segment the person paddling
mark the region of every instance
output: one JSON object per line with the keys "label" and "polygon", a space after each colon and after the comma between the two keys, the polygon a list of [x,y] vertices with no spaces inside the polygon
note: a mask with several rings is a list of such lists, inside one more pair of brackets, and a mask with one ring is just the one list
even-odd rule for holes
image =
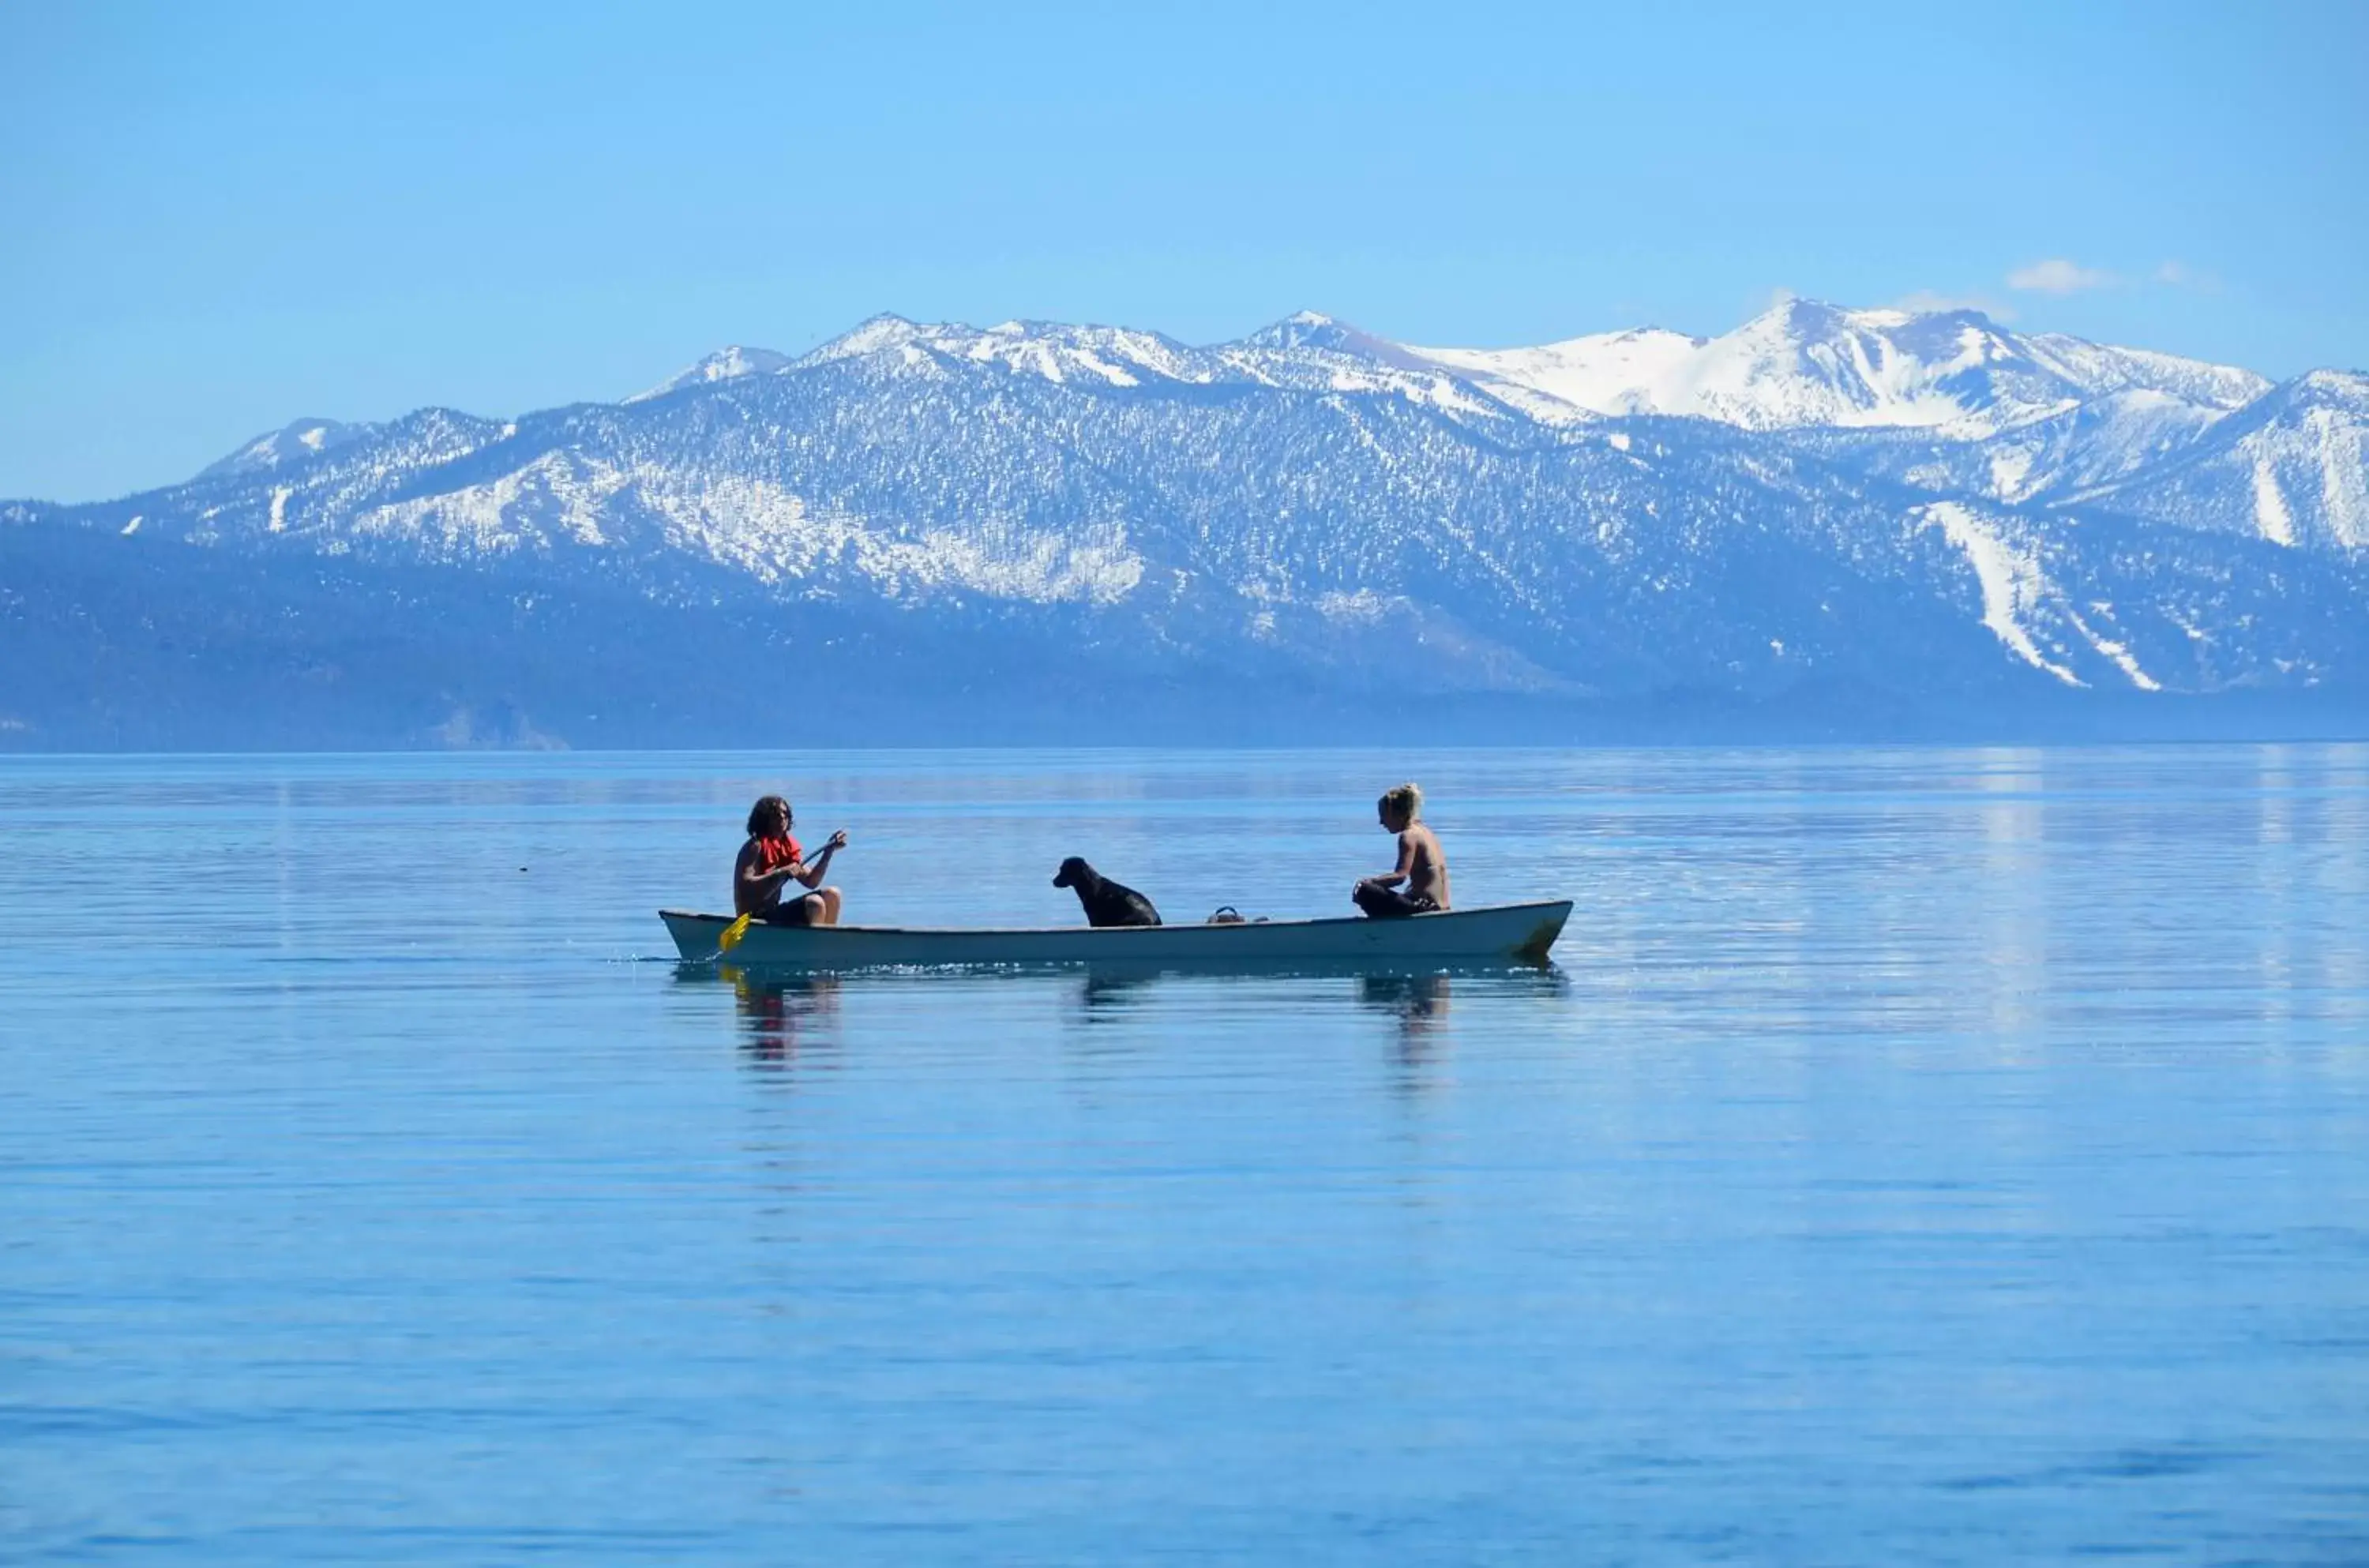
{"label": "person paddling", "polygon": [[[761,797],[751,809],[747,823],[748,840],[738,853],[733,874],[735,912],[773,924],[830,926],[837,924],[843,902],[839,888],[820,886],[833,854],[848,841],[844,831],[835,832],[810,864],[791,831],[794,815],[790,803],[779,795]],[[783,897],[793,881],[811,891]]]}
{"label": "person paddling", "polygon": [[1380,826],[1398,836],[1399,859],[1393,871],[1360,879],[1353,890],[1353,902],[1369,918],[1398,918],[1450,909],[1448,876],[1443,851],[1434,831],[1420,820],[1424,795],[1418,785],[1408,782],[1385,793],[1377,803]]}

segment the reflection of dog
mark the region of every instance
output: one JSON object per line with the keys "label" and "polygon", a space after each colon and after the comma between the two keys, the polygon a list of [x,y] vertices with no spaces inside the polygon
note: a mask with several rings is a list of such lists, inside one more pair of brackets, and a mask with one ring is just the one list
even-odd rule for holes
{"label": "reflection of dog", "polygon": [[1104,877],[1082,858],[1072,856],[1064,860],[1052,882],[1055,887],[1075,889],[1091,927],[1154,926],[1162,923],[1153,905],[1142,894]]}

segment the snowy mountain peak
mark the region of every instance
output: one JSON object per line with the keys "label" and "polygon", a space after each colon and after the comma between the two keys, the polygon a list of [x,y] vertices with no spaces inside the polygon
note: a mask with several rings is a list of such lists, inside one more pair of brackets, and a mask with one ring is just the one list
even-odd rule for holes
{"label": "snowy mountain peak", "polygon": [[1237,347],[1275,351],[1319,349],[1390,364],[1413,364],[1413,358],[1404,347],[1321,313],[1302,310],[1244,338]]}
{"label": "snowy mountain peak", "polygon": [[818,348],[797,362],[805,368],[853,360],[878,360],[888,372],[937,375],[950,364],[994,365],[1013,373],[1036,376],[1051,382],[1129,386],[1154,381],[1205,382],[1216,378],[1219,369],[1210,357],[1157,333],[1127,328],[1014,320],[984,329],[959,323],[917,324],[898,316],[882,315]]}
{"label": "snowy mountain peak", "polygon": [[[1942,426],[1980,418],[1998,403],[1997,389],[1980,383],[1986,367],[2019,359],[1988,319],[1970,311],[1916,315],[1900,311],[1848,311],[1810,300],[1790,301],[1706,348],[1685,389],[1707,414],[1752,428],[1801,424]],[[2054,407],[2061,397],[2029,399],[2039,407]]]}
{"label": "snowy mountain peak", "polygon": [[1547,400],[1577,413],[1700,417],[1750,429],[1921,428],[1955,440],[1976,440],[2063,413],[2090,399],[2131,390],[2157,391],[2216,413],[2239,406],[2268,386],[2251,372],[2062,338],[2017,336],[1977,310],[1850,309],[1792,296],[1721,338],[1695,338],[1656,330],[1600,335],[1530,349],[1494,350],[1421,349],[1413,353],[1471,377],[1510,399]]}
{"label": "snowy mountain peak", "polygon": [[1895,329],[1914,319],[1913,314],[1896,309],[1844,307],[1804,296],[1785,295],[1737,330],[1736,336],[1778,334],[1792,338],[1810,341],[1823,340],[1859,331]]}
{"label": "snowy mountain peak", "polygon": [[814,349],[795,362],[803,367],[864,356],[910,343],[925,330],[903,316],[883,312],[867,319],[854,328]]}
{"label": "snowy mountain peak", "polygon": [[1707,341],[1657,327],[1582,337],[1538,347],[1494,350],[1418,348],[1407,351],[1422,361],[1467,378],[1502,399],[1550,421],[1565,422],[1593,415],[1618,416],[1670,412],[1654,390],[1679,372]]}
{"label": "snowy mountain peak", "polygon": [[305,462],[356,439],[370,428],[319,418],[303,418],[258,437],[206,469],[198,476],[203,480],[272,471],[290,464]]}
{"label": "snowy mountain peak", "polygon": [[2306,372],[2287,384],[2290,397],[2295,402],[2322,405],[2369,417],[2369,374],[2334,370],[2318,370]]}
{"label": "snowy mountain peak", "polygon": [[1353,333],[1356,329],[1325,314],[1310,310],[1300,310],[1249,335],[1240,341],[1246,345],[1272,349],[1290,349],[1314,342],[1319,343],[1345,330]]}
{"label": "snowy mountain peak", "polygon": [[717,350],[688,367],[667,381],[624,400],[629,404],[647,401],[694,386],[782,372],[795,362],[792,356],[763,349],[735,345]]}

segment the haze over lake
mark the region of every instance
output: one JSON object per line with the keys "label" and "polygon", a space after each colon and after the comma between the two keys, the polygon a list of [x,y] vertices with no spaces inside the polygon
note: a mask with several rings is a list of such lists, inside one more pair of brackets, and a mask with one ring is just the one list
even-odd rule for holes
{"label": "haze over lake", "polygon": [[[2123,750],[870,753],[0,759],[0,1558],[31,1562],[2023,1562],[2105,1553],[2182,1562],[2357,1562],[2369,1532],[2369,747],[2241,746]],[[1166,915],[1345,913],[1351,880],[1390,863],[1371,798],[1410,772],[1425,785],[1463,904],[1559,894],[1578,900],[1552,971],[1289,978],[915,972],[774,982],[677,967],[654,910],[718,906],[750,800],[783,789],[810,841],[844,826],[850,919],[958,923],[1074,920],[1049,875],[1072,852],[1154,897]]]}

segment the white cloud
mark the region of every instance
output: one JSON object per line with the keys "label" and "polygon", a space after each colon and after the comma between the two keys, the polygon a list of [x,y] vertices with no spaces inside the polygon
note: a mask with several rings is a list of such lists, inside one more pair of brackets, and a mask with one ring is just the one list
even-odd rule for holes
{"label": "white cloud", "polygon": [[2049,258],[2020,267],[2008,274],[2005,283],[2012,290],[2063,295],[2088,290],[2116,286],[2122,280],[2108,270],[2084,268],[2066,258]]}

